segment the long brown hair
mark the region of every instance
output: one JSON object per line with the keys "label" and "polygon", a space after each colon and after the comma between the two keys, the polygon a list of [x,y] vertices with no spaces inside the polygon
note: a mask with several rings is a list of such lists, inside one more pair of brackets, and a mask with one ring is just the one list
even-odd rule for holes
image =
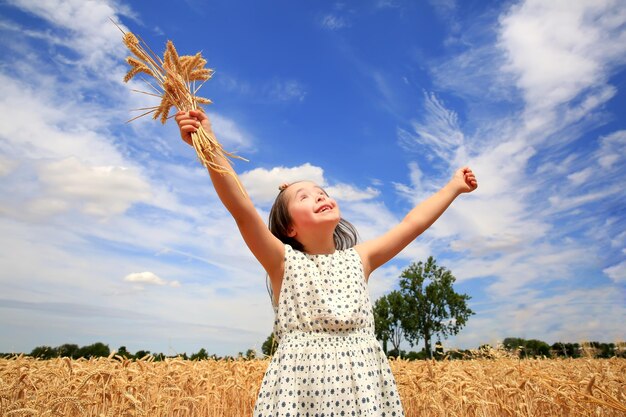
{"label": "long brown hair", "polygon": [[[288,232],[292,222],[292,220],[288,210],[287,201],[285,194],[286,187],[281,189],[270,211],[268,225],[271,233],[284,243],[290,245],[293,249],[304,252],[304,246],[293,237],[288,236]],[[333,238],[336,250],[341,250],[348,249],[356,245],[358,238],[358,233],[355,227],[351,223],[341,217],[333,233]],[[327,196],[328,194],[324,191]]]}

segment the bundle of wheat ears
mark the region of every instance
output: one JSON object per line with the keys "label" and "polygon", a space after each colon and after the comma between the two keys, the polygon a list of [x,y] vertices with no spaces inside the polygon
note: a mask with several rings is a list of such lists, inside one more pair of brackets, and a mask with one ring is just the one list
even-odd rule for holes
{"label": "bundle of wheat ears", "polygon": [[[175,107],[181,111],[197,110],[204,111],[198,104],[210,104],[211,100],[196,95],[201,86],[212,77],[214,70],[205,67],[207,62],[200,54],[179,56],[173,42],[168,41],[162,59],[151,50],[144,41],[139,39],[131,32],[125,32],[118,26],[124,35],[123,42],[134,56],[127,57],[126,61],[131,67],[123,81],[127,82],[139,73],[151,76],[156,83],[143,79],[152,91],[132,90],[141,93],[160,98],[160,105],[151,107],[138,109],[145,112],[128,121],[152,114],[153,119],[159,119],[164,124],[168,119],[171,108]],[[192,144],[202,164],[208,169],[233,176],[241,190],[241,185],[232,171],[214,161],[216,156],[222,154],[229,158],[245,159],[232,153],[225,151],[215,137],[212,131],[207,131],[201,126],[192,136]]]}

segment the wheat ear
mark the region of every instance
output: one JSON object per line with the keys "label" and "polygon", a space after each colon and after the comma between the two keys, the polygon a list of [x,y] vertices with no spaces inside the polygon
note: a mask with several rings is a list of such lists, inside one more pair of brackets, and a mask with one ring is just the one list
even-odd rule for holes
{"label": "wheat ear", "polygon": [[[172,41],[168,41],[162,59],[152,51],[144,41],[131,32],[125,32],[120,26],[113,22],[123,34],[123,42],[134,56],[127,57],[126,61],[131,67],[123,81],[127,82],[140,73],[152,77],[156,82],[156,86],[144,79],[154,92],[135,91],[162,99],[159,105],[141,109],[146,111],[129,121],[151,114],[154,119],[159,119],[163,124],[170,118],[169,114],[172,106],[181,111],[200,110],[199,104],[212,104],[210,99],[196,95],[200,87],[213,76],[214,70],[205,67],[207,62],[200,53],[193,55],[180,56],[177,51]],[[235,180],[241,192],[245,194],[243,188],[234,172],[226,167],[215,162],[216,157],[221,154],[227,159],[235,159],[248,160],[230,152],[225,151],[212,132],[208,132],[201,127],[192,136],[192,144],[201,162],[206,168],[222,174],[231,175]],[[201,83],[196,88],[196,82]]]}

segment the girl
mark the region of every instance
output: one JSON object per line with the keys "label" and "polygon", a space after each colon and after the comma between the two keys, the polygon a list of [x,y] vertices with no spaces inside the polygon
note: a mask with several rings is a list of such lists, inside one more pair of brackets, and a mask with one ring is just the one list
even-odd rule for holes
{"label": "girl", "polygon": [[[275,314],[274,334],[278,347],[265,374],[252,417],[277,417],[404,416],[402,406],[388,361],[375,337],[372,307],[366,286],[370,273],[391,259],[432,224],[461,193],[470,192],[477,188],[476,178],[468,167],[457,171],[451,181],[435,194],[411,210],[402,222],[378,238],[357,244],[355,229],[341,217],[338,205],[320,186],[308,181],[283,184],[271,210],[268,229],[247,195],[242,194],[234,177],[209,171],[214,186],[220,199],[233,217],[246,244],[268,274],[271,285],[272,301]],[[191,145],[191,135],[201,124],[207,132],[212,132],[208,117],[202,111],[178,112],[176,118],[183,139]],[[214,161],[232,171],[232,167],[222,154]]]}

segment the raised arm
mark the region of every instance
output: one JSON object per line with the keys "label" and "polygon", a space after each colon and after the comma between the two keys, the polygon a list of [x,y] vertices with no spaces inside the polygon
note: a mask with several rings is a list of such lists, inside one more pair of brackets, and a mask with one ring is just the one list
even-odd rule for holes
{"label": "raised arm", "polygon": [[[215,189],[221,201],[233,217],[245,242],[253,254],[272,278],[282,277],[282,270],[284,266],[284,244],[272,234],[258,213],[247,193],[242,193],[236,181],[236,174],[228,160],[223,154],[219,153],[214,159],[214,162],[230,171],[233,175],[218,173],[210,169],[208,171]],[[179,126],[182,139],[191,145],[191,133],[195,132],[201,124],[207,132],[212,132],[211,124],[207,116],[201,111],[191,111],[187,112],[178,112],[175,118]]]}
{"label": "raised arm", "polygon": [[370,273],[394,257],[418,236],[431,226],[460,194],[475,190],[478,185],[472,170],[466,167],[458,170],[448,184],[433,195],[413,208],[399,224],[380,237],[359,244],[355,248],[362,260],[366,279],[369,277]]}

